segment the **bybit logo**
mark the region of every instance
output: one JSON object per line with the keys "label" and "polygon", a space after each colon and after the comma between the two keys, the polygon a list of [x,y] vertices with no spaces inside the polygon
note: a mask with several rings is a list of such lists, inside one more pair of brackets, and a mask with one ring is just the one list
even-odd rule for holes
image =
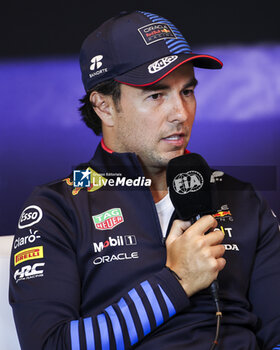
{"label": "bybit logo", "polygon": [[102,55],[98,55],[94,57],[91,60],[92,65],[90,66],[90,70],[94,71],[95,70],[101,68],[102,64],[102,62],[101,62],[103,58],[103,56]]}

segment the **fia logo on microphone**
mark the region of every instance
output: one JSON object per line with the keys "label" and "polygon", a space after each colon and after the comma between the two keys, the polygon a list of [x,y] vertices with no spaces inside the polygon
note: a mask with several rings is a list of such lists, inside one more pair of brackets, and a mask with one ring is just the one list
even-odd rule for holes
{"label": "fia logo on microphone", "polygon": [[181,173],[176,176],[173,181],[173,187],[176,193],[184,195],[190,192],[195,192],[201,189],[203,185],[204,181],[202,176],[199,172],[192,170],[185,173]]}

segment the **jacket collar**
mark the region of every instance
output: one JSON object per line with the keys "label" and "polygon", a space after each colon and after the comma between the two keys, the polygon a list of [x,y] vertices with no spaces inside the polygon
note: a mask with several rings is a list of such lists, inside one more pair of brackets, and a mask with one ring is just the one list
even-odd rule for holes
{"label": "jacket collar", "polygon": [[[108,177],[112,177],[117,176],[113,174],[118,174],[118,176],[123,176],[134,179],[140,176],[143,177],[144,175],[142,167],[136,154],[131,152],[121,153],[116,152],[107,147],[104,142],[103,137],[99,144],[93,157],[90,162],[92,169],[99,173],[103,173],[106,178],[106,172]],[[188,150],[185,150],[185,154],[190,153]]]}
{"label": "jacket collar", "polygon": [[122,153],[115,152],[107,147],[102,139],[98,146],[94,155],[90,162],[91,168],[97,172],[104,174],[104,177],[109,177],[119,176],[123,176],[128,177],[133,179],[144,175],[141,165],[136,154],[128,152]]}

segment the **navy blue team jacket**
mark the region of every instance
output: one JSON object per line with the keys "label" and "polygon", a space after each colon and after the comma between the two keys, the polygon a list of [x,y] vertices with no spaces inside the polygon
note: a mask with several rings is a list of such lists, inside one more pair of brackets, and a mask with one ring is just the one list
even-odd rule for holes
{"label": "navy blue team jacket", "polygon": [[[114,187],[107,184],[94,191],[90,188],[74,189],[70,178],[37,187],[27,201],[20,217],[11,255],[10,300],[22,350],[94,350],[121,350],[126,349],[153,350],[209,349],[215,335],[216,324],[215,305],[208,290],[204,290],[189,298],[175,277],[165,268],[166,251],[156,210],[149,187],[141,182],[144,176],[136,155],[131,153],[118,154],[99,145],[93,158],[85,167],[90,167],[99,174],[114,181],[116,173],[126,181]],[[224,233],[226,266],[219,276],[221,307],[223,314],[221,329],[221,338],[218,349],[250,350],[263,349],[280,349],[280,235],[277,221],[262,199],[256,194],[250,185],[216,171],[212,176],[218,190],[216,219],[219,227]]]}

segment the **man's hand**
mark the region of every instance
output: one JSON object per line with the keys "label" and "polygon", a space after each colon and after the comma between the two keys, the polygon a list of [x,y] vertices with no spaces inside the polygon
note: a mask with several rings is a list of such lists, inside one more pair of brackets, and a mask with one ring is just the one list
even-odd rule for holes
{"label": "man's hand", "polygon": [[[189,297],[201,290],[207,288],[217,277],[219,272],[224,268],[226,261],[222,257],[225,251],[224,247],[221,243],[225,235],[219,230],[213,231],[217,225],[217,221],[210,215],[206,215],[201,218],[192,225],[187,222],[175,219],[168,237],[166,241],[167,257],[166,266],[176,272],[181,279],[180,283]],[[211,232],[205,235],[209,229]]]}

